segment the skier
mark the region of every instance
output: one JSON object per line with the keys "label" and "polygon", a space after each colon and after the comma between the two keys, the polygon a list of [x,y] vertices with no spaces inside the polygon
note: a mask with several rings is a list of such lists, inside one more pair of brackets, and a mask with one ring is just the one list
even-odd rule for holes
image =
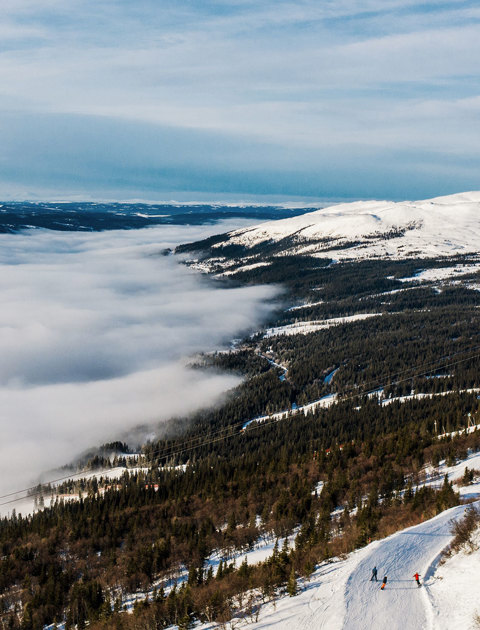
{"label": "skier", "polygon": [[416,572],[413,577],[415,578],[413,579],[415,579],[418,586],[419,588],[421,585],[419,579],[420,576],[419,576],[418,572]]}
{"label": "skier", "polygon": [[378,581],[377,576],[377,569],[375,565],[372,570],[372,574],[371,578],[370,582],[371,581],[375,580],[376,582]]}
{"label": "skier", "polygon": [[383,579],[383,581],[381,586],[381,590],[384,590],[385,587],[387,582],[387,575],[385,575]]}

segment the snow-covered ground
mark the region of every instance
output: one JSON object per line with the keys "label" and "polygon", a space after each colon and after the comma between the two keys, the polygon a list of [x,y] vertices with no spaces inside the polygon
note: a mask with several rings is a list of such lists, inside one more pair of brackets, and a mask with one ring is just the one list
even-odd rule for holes
{"label": "snow-covered ground", "polygon": [[285,335],[306,334],[338,325],[342,325],[375,317],[381,316],[383,313],[363,313],[350,316],[340,317],[323,320],[303,321],[293,323],[282,326],[267,329],[264,334],[264,338],[267,338],[280,335]]}
{"label": "snow-covered ground", "polygon": [[227,275],[235,275],[236,273],[243,272],[257,268],[262,267],[270,266],[271,263],[265,262],[259,262],[240,266],[232,270],[228,270],[223,272],[217,275],[229,276]]}
{"label": "snow-covered ground", "polygon": [[480,271],[480,263],[475,264],[455,265],[456,266],[433,268],[420,271],[413,276],[398,279],[401,282],[430,281],[440,281],[472,274]]}
{"label": "snow-covered ground", "polygon": [[[344,558],[321,563],[309,580],[299,580],[300,593],[293,598],[283,594],[261,608],[257,622],[235,620],[232,627],[239,628],[291,630],[370,630],[370,628],[388,626],[389,630],[466,630],[471,629],[474,616],[480,609],[476,576],[480,575],[480,554],[468,555],[464,553],[452,557],[443,564],[439,564],[442,552],[449,544],[452,538],[451,529],[452,521],[462,517],[467,506],[462,505],[453,508],[424,523],[398,532],[382,540],[376,541]],[[453,482],[461,479],[466,468],[480,470],[480,453],[469,453],[467,458],[449,467],[443,460],[436,469],[426,468],[425,479],[417,485],[441,486],[446,473]],[[468,486],[455,486],[464,499],[476,499],[479,506],[480,478]],[[379,582],[370,582],[371,570],[377,566]],[[198,630],[212,630],[219,627],[215,624],[197,625]],[[379,587],[385,573],[388,577],[386,589],[382,592]],[[413,576],[418,571],[423,586],[418,589]],[[319,482],[316,492],[321,492],[323,484]],[[261,554],[261,560],[265,559],[269,554]],[[265,551],[274,549],[271,544]],[[252,554],[249,563],[256,558]]]}
{"label": "snow-covered ground", "polygon": [[383,406],[393,404],[391,403],[397,402],[404,403],[412,400],[429,399],[438,396],[444,396],[452,394],[475,393],[480,392],[480,388],[468,388],[470,389],[458,390],[451,390],[440,392],[420,393],[422,392],[408,394],[400,397],[382,398],[384,389],[379,389],[368,396],[378,394],[380,402]]}
{"label": "snow-covered ground", "polygon": [[323,380],[324,384],[329,384],[332,382],[333,378],[340,368],[335,368],[335,369],[331,371],[325,376]]}
{"label": "snow-covered ground", "polygon": [[324,300],[320,300],[320,301],[302,304],[290,307],[287,311],[294,311],[308,308],[313,307],[324,304]]}
{"label": "snow-covered ground", "polygon": [[423,258],[477,253],[480,240],[480,192],[466,192],[448,196],[412,202],[364,201],[336,205],[299,216],[263,223],[253,228],[240,229],[230,233],[228,240],[213,247],[220,247],[227,242],[251,247],[264,242],[272,242],[290,239],[292,244],[286,247],[284,253],[306,253],[340,260],[374,258],[405,258],[410,257]]}
{"label": "snow-covered ground", "polygon": [[[261,630],[366,630],[378,626],[388,625],[389,630],[468,630],[472,625],[474,616],[480,609],[475,576],[480,573],[480,555],[462,553],[439,564],[442,552],[452,540],[451,522],[462,517],[467,506],[461,505],[453,508],[424,523],[398,532],[382,540],[376,541],[342,559],[338,558],[321,563],[308,580],[298,580],[299,594],[293,598],[282,594],[260,608],[257,622],[252,616],[248,621],[236,619],[225,628]],[[272,555],[276,540],[273,534],[265,534],[250,549],[213,552],[207,560],[205,568],[212,567],[215,574],[221,559],[238,567],[245,558],[250,565],[264,561]],[[453,482],[461,479],[466,468],[480,470],[480,453],[469,453],[467,458],[449,467],[443,460],[435,469],[427,467],[418,486],[428,485],[440,488],[446,473]],[[167,578],[157,580],[148,591],[141,591],[125,596],[122,603],[126,612],[132,612],[136,602],[151,596],[155,588],[162,586],[167,594],[174,583],[181,584],[189,577],[187,567],[180,567]],[[478,499],[480,495],[480,477],[468,486],[456,487],[464,499]],[[196,630],[211,630],[221,627],[215,623],[197,624]],[[370,582],[371,570],[377,566],[379,582]],[[412,576],[418,571],[421,575],[422,587],[418,588]],[[382,592],[379,587],[384,575],[388,577],[386,589]],[[289,547],[294,544],[297,530],[286,540]],[[324,486],[321,480],[313,491],[319,494]],[[285,538],[278,539],[279,551],[284,546]]]}
{"label": "snow-covered ground", "polygon": [[310,403],[300,406],[293,406],[292,409],[282,411],[258,417],[245,422],[242,427],[242,430],[244,430],[253,423],[273,422],[286,419],[302,413],[306,415],[310,412],[312,412],[319,408],[327,408],[334,404],[338,398],[337,394],[329,394],[321,398]]}
{"label": "snow-covered ground", "polygon": [[[424,523],[398,532],[382,540],[374,542],[342,559],[338,558],[321,563],[308,580],[299,580],[299,593],[294,597],[281,595],[259,609],[258,619],[235,620],[223,627],[228,629],[275,630],[368,630],[386,627],[391,630],[473,630],[475,613],[480,613],[480,600],[478,596],[478,577],[480,573],[480,556],[478,552],[471,554],[463,552],[453,556],[443,563],[439,563],[442,552],[452,540],[451,523],[463,516],[466,506],[457,506]],[[246,553],[249,562],[264,560],[273,551],[273,540],[261,549]],[[124,600],[128,611],[132,610],[136,600],[142,601],[148,593],[136,593]],[[216,623],[195,624],[196,630],[213,630],[221,627]],[[378,568],[379,582],[370,581],[373,566]],[[380,583],[386,573],[388,578],[385,590],[380,590]],[[418,571],[422,585],[418,588],[413,576]],[[215,567],[221,557],[212,556],[209,560]],[[177,578],[179,583],[187,578],[185,569]],[[235,561],[241,562],[244,554],[239,554]]]}
{"label": "snow-covered ground", "polygon": [[[462,517],[467,506],[457,506],[424,523],[401,531],[350,554],[345,558],[321,563],[308,581],[298,582],[302,592],[292,598],[284,594],[261,608],[258,620],[236,621],[232,627],[259,630],[366,630],[386,627],[390,630],[469,630],[469,624],[480,604],[475,570],[480,562],[478,557],[452,559],[438,568],[441,551],[451,542],[451,521]],[[456,580],[458,593],[462,587],[462,599],[456,600],[449,588]],[[374,566],[378,569],[379,582],[370,582],[371,573]],[[208,630],[218,628],[217,624],[197,625],[198,630]],[[413,575],[418,571],[421,575],[422,587],[417,587]],[[380,583],[386,573],[388,579],[385,591],[380,590]],[[468,573],[458,580],[455,574],[457,569]],[[443,599],[443,592],[449,593],[448,599]],[[457,609],[462,601],[462,611]]]}
{"label": "snow-covered ground", "polygon": [[[437,539],[425,556],[432,551],[431,559],[447,545],[450,539],[450,520],[463,514],[464,506],[459,506],[423,524],[398,533],[381,541],[376,541],[365,548],[349,555],[347,560],[336,559],[320,565],[309,581],[299,581],[303,592],[295,598],[280,597],[276,602],[263,607],[259,619],[265,618],[265,623],[252,626],[260,630],[268,627],[291,628],[343,628],[347,629],[366,628],[371,626],[355,625],[355,620],[349,620],[352,610],[360,605],[357,601],[353,607],[349,600],[355,595],[350,594],[359,584],[363,585],[358,597],[377,597],[375,590],[380,584],[362,584],[368,581],[373,566],[377,566],[380,579],[386,571],[388,577],[387,590],[408,590],[417,588],[413,581],[413,573],[417,571],[422,575],[428,576],[416,547],[411,554],[420,560],[402,585],[401,573],[406,570],[401,562],[396,559],[388,560],[388,554],[393,549],[405,548],[411,539],[417,545],[423,546],[423,539],[429,536]],[[276,538],[272,533],[261,536],[251,548],[243,550],[215,551],[206,560],[205,569],[212,567],[215,574],[221,559],[238,567],[245,559],[250,566],[264,561],[273,555]],[[469,454],[467,458],[450,467],[443,460],[437,468],[426,467],[425,477],[417,487],[426,485],[441,488],[446,473],[454,483],[462,478],[466,468],[480,470],[480,452]],[[123,602],[127,611],[133,610],[134,603],[152,594],[154,588],[162,586],[167,594],[174,583],[180,584],[188,578],[188,569],[181,567],[167,580],[159,580],[146,592],[137,592],[126,597]],[[456,486],[463,499],[478,499],[480,495],[480,478],[469,486]],[[290,625],[298,622],[289,615],[297,615],[297,606],[303,607],[307,600],[307,609],[301,612],[300,625]],[[331,610],[323,626],[318,618],[320,610]],[[312,493],[320,494],[325,483],[320,480]],[[293,547],[298,529],[287,540],[287,546]],[[283,548],[286,539],[278,538],[278,550]],[[406,628],[426,628],[430,626],[405,625]],[[338,516],[345,508],[341,506],[332,514]],[[377,560],[371,565],[372,554],[385,560]],[[438,580],[435,576],[427,585],[436,585]],[[387,547],[380,553],[377,548],[382,547],[387,542]],[[215,625],[205,625],[200,628],[215,628]],[[430,569],[430,575],[436,567],[435,562]]]}
{"label": "snow-covered ground", "polygon": [[[347,580],[345,591],[345,599],[346,609],[342,627],[346,629],[380,627],[388,624],[389,630],[410,630],[433,628],[434,611],[428,594],[438,563],[439,555],[451,540],[451,520],[460,518],[464,514],[465,506],[459,506],[446,511],[435,518],[419,525],[402,531],[372,546],[371,550],[352,570]],[[377,567],[381,578],[387,574],[388,582],[384,591],[379,590],[378,583],[368,581],[373,566]],[[418,571],[424,587],[418,588],[412,576]]]}
{"label": "snow-covered ground", "polygon": [[338,398],[337,394],[332,393],[325,396],[317,400],[302,406],[298,408],[298,411],[303,413],[305,415],[316,410],[320,408],[328,408],[336,402]]}
{"label": "snow-covered ground", "polygon": [[[243,550],[236,550],[229,554],[223,551],[217,551],[211,554],[206,562],[206,569],[211,565],[215,572],[221,559],[229,563],[234,562],[237,567],[246,559],[248,565],[254,565],[264,561],[272,556],[277,539],[271,532],[270,534],[262,535],[250,549]],[[294,545],[298,530],[296,530],[288,538],[282,537],[278,538],[278,549],[280,552],[285,544],[290,549]]]}
{"label": "snow-covered ground", "polygon": [[[293,405],[292,408],[254,418],[247,421],[242,425],[242,430],[253,424],[258,423],[282,421],[300,414],[306,415],[319,409],[331,407],[338,399],[338,394],[332,393],[301,406]],[[13,511],[24,516],[32,514],[39,509],[38,503],[35,499],[35,495],[25,496],[24,492],[15,496],[7,497],[0,502],[0,517],[10,517]],[[412,393],[405,396],[393,398],[383,398],[383,387],[369,393],[367,397],[377,397],[381,405],[387,405],[396,402],[404,403],[413,400],[457,393],[480,393],[480,388],[474,388],[463,390],[432,393]],[[118,479],[126,472],[131,474],[141,472],[147,473],[149,468],[141,467],[114,467],[80,474],[84,479],[101,478],[112,480]],[[57,500],[71,501],[79,499],[79,495],[75,493],[63,495],[44,493],[44,506],[49,507]],[[283,370],[282,380],[288,371],[286,367],[275,362],[265,355],[261,355],[273,365]],[[329,373],[326,378],[331,377],[337,372],[338,368]],[[80,473],[76,473],[71,475],[78,480]],[[185,464],[174,468],[185,470]],[[466,431],[472,432],[477,427],[473,426]],[[462,430],[449,434],[452,436],[463,431]],[[130,458],[137,458],[138,454],[130,456]],[[480,461],[476,467],[480,470]],[[443,473],[448,472],[452,472],[445,469]]]}
{"label": "snow-covered ground", "polygon": [[288,372],[288,368],[284,365],[281,364],[277,362],[267,355],[262,353],[257,349],[257,354],[261,357],[268,361],[270,365],[279,369],[282,371],[282,375],[280,375],[280,379],[281,381],[285,380],[286,376]]}
{"label": "snow-covered ground", "polygon": [[478,594],[478,579],[480,575],[480,554],[478,550],[480,546],[480,531],[472,538],[478,549],[472,553],[464,549],[451,557],[438,567],[430,582],[428,594],[432,606],[433,618],[432,626],[438,630],[471,630],[480,628],[480,624],[474,624],[474,615],[480,615],[480,598]]}
{"label": "snow-covered ground", "polygon": [[[211,566],[215,575],[221,560],[229,565],[233,563],[237,568],[245,561],[250,565],[254,565],[264,561],[273,555],[274,548],[276,543],[280,552],[285,546],[289,549],[294,546],[298,530],[297,528],[289,537],[285,538],[281,537],[277,539],[272,533],[262,535],[251,548],[243,550],[233,550],[229,553],[224,550],[214,552],[205,560],[204,570],[207,571]],[[157,579],[148,590],[128,594],[122,598],[122,607],[124,611],[132,613],[136,602],[145,601],[146,597],[151,597],[156,589],[163,588],[164,593],[168,595],[174,585],[181,586],[188,578],[188,569],[184,566],[180,566],[176,570],[172,570],[168,578]]]}
{"label": "snow-covered ground", "polygon": [[454,489],[460,493],[463,500],[471,500],[480,498],[480,477],[470,484],[465,486],[457,483],[461,481],[466,469],[480,471],[480,453],[476,452],[471,452],[467,458],[451,466],[447,466],[445,460],[441,461],[438,467],[434,468],[428,466],[424,469],[425,475],[425,479],[419,483],[419,486],[427,485],[438,489],[442,486],[444,479],[446,473],[449,479],[454,485]]}

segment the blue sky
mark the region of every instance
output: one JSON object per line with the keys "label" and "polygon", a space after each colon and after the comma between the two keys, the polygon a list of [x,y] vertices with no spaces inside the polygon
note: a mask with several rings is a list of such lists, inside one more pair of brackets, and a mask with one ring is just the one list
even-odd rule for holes
{"label": "blue sky", "polygon": [[201,1],[169,0],[2,0],[0,31],[0,198],[71,197],[87,198],[197,199],[265,197],[364,198],[421,198],[480,187],[480,8],[476,2],[419,2],[404,0]]}

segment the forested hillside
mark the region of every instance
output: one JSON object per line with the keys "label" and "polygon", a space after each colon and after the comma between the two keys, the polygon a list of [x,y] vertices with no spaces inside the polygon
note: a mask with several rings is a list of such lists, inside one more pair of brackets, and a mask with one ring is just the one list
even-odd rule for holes
{"label": "forested hillside", "polygon": [[[448,478],[439,490],[421,484],[424,464],[465,457],[469,449],[480,450],[480,432],[465,433],[467,422],[479,422],[480,290],[475,257],[419,260],[370,260],[337,264],[307,256],[277,257],[266,252],[264,265],[216,279],[224,284],[281,283],[286,289],[268,328],[240,341],[230,351],[195,357],[194,369],[234,371],[245,378],[218,408],[203,410],[193,417],[171,419],[161,438],[144,445],[136,468],[113,483],[102,476],[77,477],[57,487],[38,488],[35,493],[57,495],[55,504],[30,516],[15,515],[0,522],[0,623],[2,628],[34,629],[56,622],[74,628],[144,628],[189,627],[196,620],[224,622],[234,615],[254,615],[256,605],[281,586],[295,593],[295,578],[309,574],[320,560],[352,550],[407,525],[417,523],[460,501]],[[228,559],[233,550],[248,550],[260,536],[295,536],[295,545],[274,550],[272,557],[260,565],[233,564]],[[140,589],[151,593],[130,615],[122,611],[128,595]],[[222,550],[225,558],[214,573],[206,561],[215,550]],[[89,469],[114,465],[104,454],[86,464]],[[444,270],[428,281],[414,275],[424,270]],[[117,444],[115,465],[121,463],[127,446]],[[452,279],[445,269],[466,268]],[[343,323],[328,322],[334,318],[350,318]],[[314,401],[330,401],[304,408]],[[67,501],[75,492],[79,500]]]}

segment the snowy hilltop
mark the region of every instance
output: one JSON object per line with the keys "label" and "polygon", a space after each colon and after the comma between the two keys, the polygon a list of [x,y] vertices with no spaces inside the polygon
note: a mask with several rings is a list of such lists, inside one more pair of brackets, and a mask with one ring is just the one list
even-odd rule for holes
{"label": "snowy hilltop", "polygon": [[466,192],[453,195],[414,202],[364,201],[336,205],[295,217],[263,223],[252,228],[241,229],[229,233],[225,238],[211,245],[211,254],[222,256],[227,246],[236,246],[235,256],[253,257],[266,247],[272,253],[306,255],[343,260],[374,258],[421,258],[471,254],[477,252],[480,239],[480,192]]}

